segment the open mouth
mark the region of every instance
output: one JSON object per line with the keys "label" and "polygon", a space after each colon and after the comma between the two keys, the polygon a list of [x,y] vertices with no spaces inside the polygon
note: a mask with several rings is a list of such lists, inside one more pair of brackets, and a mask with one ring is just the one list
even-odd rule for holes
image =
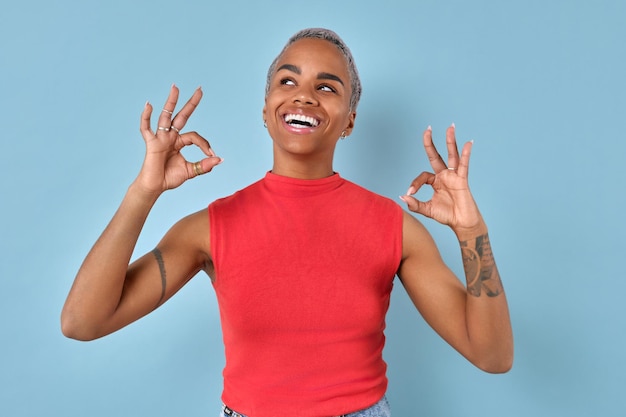
{"label": "open mouth", "polygon": [[299,114],[288,114],[284,116],[285,122],[291,126],[298,128],[308,127],[310,128],[319,126],[319,121],[312,117]]}

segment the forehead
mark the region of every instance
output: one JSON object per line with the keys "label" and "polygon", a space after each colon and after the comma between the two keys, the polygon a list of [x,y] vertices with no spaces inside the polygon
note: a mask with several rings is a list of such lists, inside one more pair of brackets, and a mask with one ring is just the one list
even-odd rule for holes
{"label": "forehead", "polygon": [[306,38],[296,41],[288,46],[278,59],[278,67],[283,64],[292,64],[300,67],[309,66],[324,71],[340,74],[348,74],[347,61],[337,46],[327,40],[311,38]]}

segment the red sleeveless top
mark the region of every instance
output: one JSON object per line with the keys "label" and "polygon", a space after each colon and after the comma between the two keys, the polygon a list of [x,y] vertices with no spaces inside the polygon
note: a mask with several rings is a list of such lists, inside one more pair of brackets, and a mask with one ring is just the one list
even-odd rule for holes
{"label": "red sleeveless top", "polygon": [[253,417],[274,417],[279,414],[312,417],[339,415],[369,407],[381,399],[387,388],[386,365],[382,357],[385,338],[383,333],[393,279],[401,261],[402,245],[402,209],[396,203],[341,178],[338,174],[320,180],[301,180],[268,173],[265,178],[230,196],[216,201],[209,206],[211,249],[215,270],[215,288],[220,311],[226,360],[222,401],[240,413]]}

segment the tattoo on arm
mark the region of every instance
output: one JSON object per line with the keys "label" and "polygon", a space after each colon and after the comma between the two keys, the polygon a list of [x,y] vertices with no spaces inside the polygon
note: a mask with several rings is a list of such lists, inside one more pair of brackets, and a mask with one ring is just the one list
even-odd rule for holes
{"label": "tattoo on arm", "polygon": [[152,249],[152,253],[155,257],[159,267],[161,279],[162,288],[160,297],[155,307],[155,308],[159,307],[165,296],[167,280],[166,282],[166,273],[164,261],[161,252],[158,248]]}
{"label": "tattoo on arm", "polygon": [[472,295],[478,297],[484,292],[489,297],[495,297],[499,295],[503,292],[503,288],[491,248],[488,233],[474,239],[460,242],[464,267],[467,281],[467,290]]}

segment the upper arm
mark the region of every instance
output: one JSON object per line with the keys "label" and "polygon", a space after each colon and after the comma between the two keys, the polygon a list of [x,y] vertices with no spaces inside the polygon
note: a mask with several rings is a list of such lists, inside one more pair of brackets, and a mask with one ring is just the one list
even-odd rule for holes
{"label": "upper arm", "polygon": [[204,209],[180,220],[168,231],[153,251],[145,254],[130,264],[126,276],[119,304],[105,330],[105,334],[116,330],[132,322],[149,313],[162,304],[179,290],[195,275],[201,270],[209,272],[211,267],[208,211]]}
{"label": "upper arm", "polygon": [[411,215],[405,212],[403,222],[403,256],[398,275],[409,296],[420,313],[432,328],[445,340],[458,350],[463,350],[462,346],[467,337],[465,322],[466,293],[464,285],[443,261],[433,239],[424,226]]}

